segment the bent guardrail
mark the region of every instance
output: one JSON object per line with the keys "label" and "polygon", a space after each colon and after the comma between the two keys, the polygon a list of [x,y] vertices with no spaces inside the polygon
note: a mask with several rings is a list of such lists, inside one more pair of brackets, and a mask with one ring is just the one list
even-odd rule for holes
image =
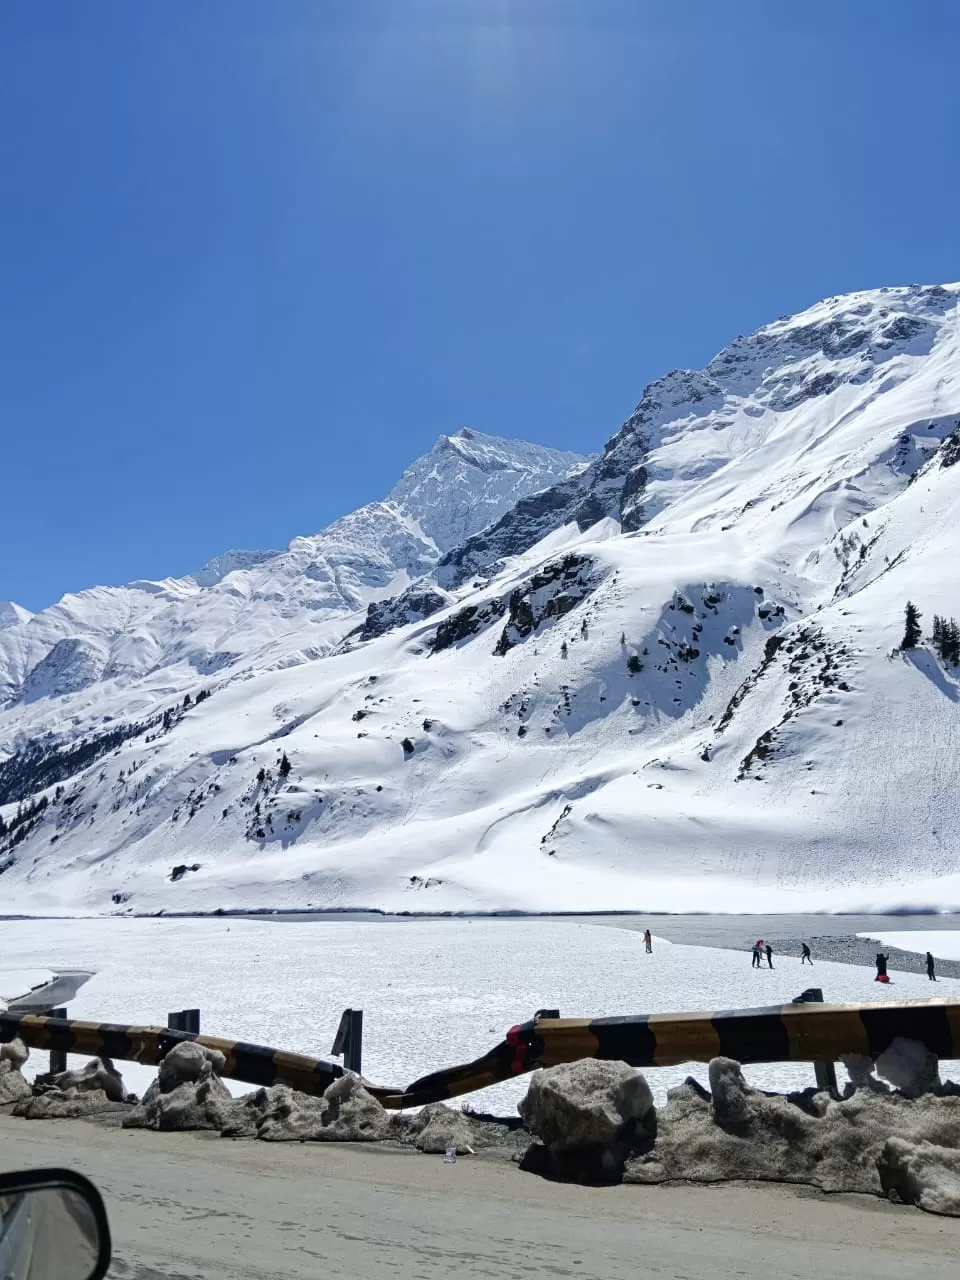
{"label": "bent guardrail", "polygon": [[[595,1019],[538,1017],[510,1029],[502,1042],[476,1060],[431,1073],[404,1087],[366,1086],[386,1108],[396,1109],[454,1098],[541,1068],[585,1058],[620,1060],[638,1068],[668,1066],[726,1056],[745,1064],[784,1061],[827,1062],[856,1053],[876,1059],[898,1037],[919,1041],[940,1058],[960,1058],[960,998],[842,1004],[803,1003],[742,1010],[625,1016]],[[257,1085],[286,1084],[308,1094],[320,1094],[345,1071],[339,1064],[254,1044],[156,1027],[99,1023],[0,1013],[0,1042],[19,1037],[30,1047],[156,1064],[178,1043],[191,1040],[225,1054],[224,1076]]]}

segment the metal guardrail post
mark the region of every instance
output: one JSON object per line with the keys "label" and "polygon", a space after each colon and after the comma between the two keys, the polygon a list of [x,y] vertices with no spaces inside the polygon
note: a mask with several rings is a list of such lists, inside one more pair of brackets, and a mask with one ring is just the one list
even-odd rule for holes
{"label": "metal guardrail post", "polygon": [[[67,1055],[65,1051],[51,1049],[49,1068],[51,1074],[63,1072],[67,1070]],[[67,1008],[60,1008],[51,1010],[48,1016],[67,1020],[68,1014]]]}
{"label": "metal guardrail post", "polygon": [[[834,1061],[814,1061],[814,1066],[815,1076],[817,1087],[822,1090],[828,1090],[834,1093],[838,1092],[838,1086]],[[823,1003],[823,993],[821,988],[808,988],[794,999],[792,1003]]]}
{"label": "metal guardrail post", "polygon": [[344,1068],[361,1075],[363,1011],[348,1008],[343,1011],[331,1052],[336,1056],[342,1055]]}
{"label": "metal guardrail post", "polygon": [[194,1034],[200,1034],[200,1009],[188,1009],[169,1013],[167,1020],[168,1029]]}

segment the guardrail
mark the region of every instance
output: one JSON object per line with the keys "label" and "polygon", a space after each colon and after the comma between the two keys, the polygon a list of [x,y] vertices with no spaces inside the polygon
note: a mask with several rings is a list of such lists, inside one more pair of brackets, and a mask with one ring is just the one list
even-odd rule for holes
{"label": "guardrail", "polygon": [[[560,1019],[552,1009],[510,1030],[502,1042],[473,1062],[439,1070],[404,1087],[366,1086],[385,1107],[396,1109],[460,1096],[536,1069],[585,1058],[622,1060],[636,1067],[668,1066],[726,1056],[745,1064],[790,1061],[829,1063],[852,1053],[877,1058],[898,1036],[919,1041],[940,1058],[960,1058],[960,998],[833,1005],[810,1002],[743,1010],[645,1015],[592,1019]],[[226,1062],[223,1075],[256,1085],[287,1084],[306,1093],[320,1094],[346,1069],[325,1060],[232,1040],[156,1027],[96,1023],[0,1012],[0,1042],[19,1037],[30,1047],[156,1064],[177,1044],[188,1040],[223,1052]]]}

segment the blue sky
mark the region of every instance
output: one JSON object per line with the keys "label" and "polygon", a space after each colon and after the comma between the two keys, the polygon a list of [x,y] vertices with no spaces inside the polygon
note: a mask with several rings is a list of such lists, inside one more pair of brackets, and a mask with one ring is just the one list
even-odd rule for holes
{"label": "blue sky", "polygon": [[188,572],[227,547],[278,546],[387,491],[403,467],[443,433],[464,426],[586,451],[601,447],[652,379],[675,365],[699,366],[735,335],[829,294],[870,286],[960,278],[957,235],[960,5],[944,2],[711,0],[203,0],[177,4],[100,0],[79,4],[8,0],[0,8],[0,467],[0,595],[36,609],[82,586]]}

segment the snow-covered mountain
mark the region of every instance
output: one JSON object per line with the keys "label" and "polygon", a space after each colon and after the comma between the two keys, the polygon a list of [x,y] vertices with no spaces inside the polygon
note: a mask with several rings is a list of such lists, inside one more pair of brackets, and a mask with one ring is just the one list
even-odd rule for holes
{"label": "snow-covered mountain", "polygon": [[[736,340],[701,371],[675,371],[652,385],[597,459],[488,512],[482,528],[434,510],[452,487],[434,480],[429,457],[413,469],[424,510],[399,533],[390,504],[364,510],[393,573],[345,567],[324,589],[367,607],[326,623],[312,660],[299,635],[295,666],[273,632],[243,654],[244,679],[196,665],[188,707],[179,695],[143,705],[144,676],[108,724],[61,743],[19,740],[19,753],[0,764],[7,834],[0,838],[3,900],[16,910],[209,910],[243,907],[380,907],[397,910],[539,909],[752,910],[960,907],[957,764],[960,672],[929,643],[901,650],[905,601],[919,605],[927,638],[934,615],[959,614],[960,491],[960,285],[887,289],[830,299]],[[0,723],[27,735],[32,707],[76,704],[78,693],[50,696],[74,664],[93,670],[110,662],[88,633],[82,652],[45,650],[50,667],[36,693],[20,684]],[[238,575],[276,572],[278,556],[204,590],[224,590]],[[346,555],[355,533],[333,536]]]}
{"label": "snow-covered mountain", "polygon": [[76,735],[106,718],[141,717],[196,688],[197,681],[297,664],[328,652],[344,634],[343,618],[433,569],[440,555],[505,512],[516,500],[583,467],[587,458],[522,442],[499,439],[465,429],[452,436],[442,436],[431,451],[412,465],[384,501],[372,503],[338,520],[314,536],[295,538],[285,551],[228,551],[185,578],[135,582],[122,587],[97,587],[63,597],[57,604],[34,615],[14,605],[0,605],[0,707],[0,746],[18,746],[67,722]]}
{"label": "snow-covered mountain", "polygon": [[30,612],[12,601],[0,601],[0,629],[3,629],[28,622],[32,616]]}

